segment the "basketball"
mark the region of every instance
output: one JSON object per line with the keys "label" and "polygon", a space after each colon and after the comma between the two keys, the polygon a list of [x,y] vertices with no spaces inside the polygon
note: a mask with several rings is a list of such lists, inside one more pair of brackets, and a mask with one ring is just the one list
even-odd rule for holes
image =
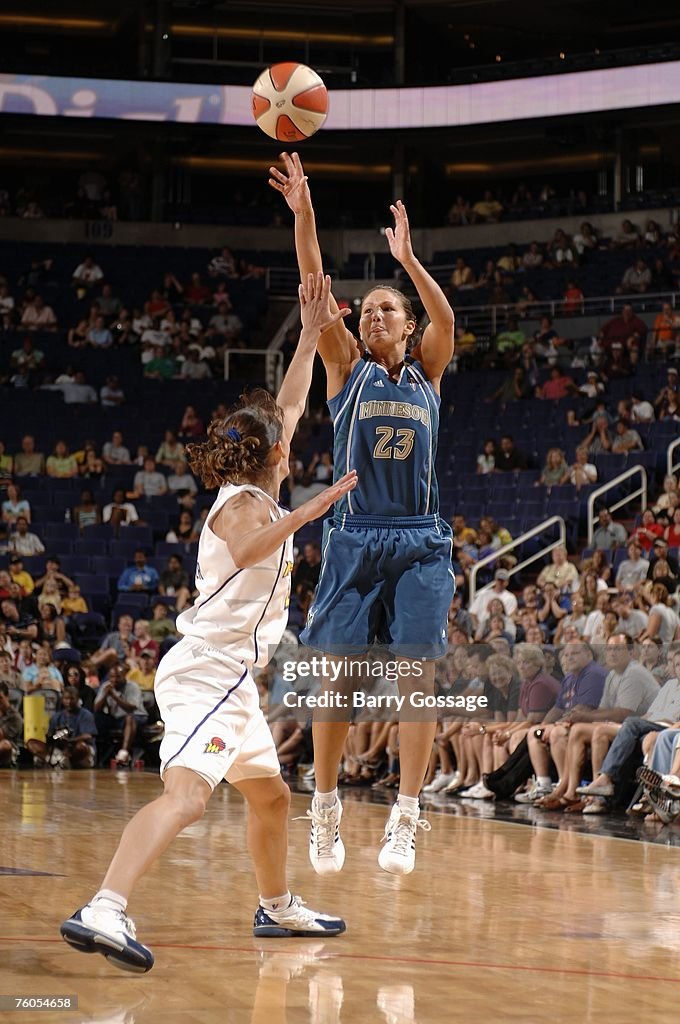
{"label": "basketball", "polygon": [[314,135],[325,122],[328,111],[328,92],[321,77],[307,65],[291,62],[274,64],[261,73],[253,86],[252,101],[253,114],[258,125],[268,136],[282,142],[300,142]]}

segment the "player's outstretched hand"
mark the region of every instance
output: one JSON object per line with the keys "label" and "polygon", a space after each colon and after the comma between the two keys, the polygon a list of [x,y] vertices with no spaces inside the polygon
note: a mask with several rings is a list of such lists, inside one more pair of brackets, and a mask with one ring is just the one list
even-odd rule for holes
{"label": "player's outstretched hand", "polygon": [[358,479],[356,470],[353,470],[343,476],[335,483],[313,498],[301,505],[298,511],[304,514],[306,522],[310,522],[318,518],[327,512],[331,506],[345,494],[354,489],[357,485]]}
{"label": "player's outstretched hand", "polygon": [[389,206],[395,218],[394,229],[387,227],[385,231],[385,236],[388,242],[390,250],[395,259],[403,265],[414,259],[410,233],[410,229],[406,209],[402,201],[398,200],[396,205]]}
{"label": "player's outstretched hand", "polygon": [[330,306],[331,284],[331,279],[329,275],[324,276],[321,271],[315,275],[310,273],[307,277],[307,284],[299,284],[299,298],[301,310],[301,318],[303,330],[310,331],[317,331],[320,335],[352,312],[348,308],[340,309],[333,314]]}
{"label": "player's outstretched hand", "polygon": [[302,213],[311,208],[311,197],[308,185],[308,180],[298,154],[294,153],[290,155],[284,151],[280,156],[285,166],[285,173],[273,166],[269,170],[270,174],[269,185],[283,195],[289,207],[294,214]]}

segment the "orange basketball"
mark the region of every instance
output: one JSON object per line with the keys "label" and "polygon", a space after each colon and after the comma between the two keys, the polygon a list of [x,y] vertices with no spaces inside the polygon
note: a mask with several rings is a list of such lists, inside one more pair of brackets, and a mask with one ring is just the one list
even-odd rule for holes
{"label": "orange basketball", "polygon": [[253,114],[258,125],[270,137],[282,142],[298,142],[310,137],[323,125],[328,113],[328,92],[321,77],[312,69],[306,65],[293,62],[286,62],[274,65],[262,72],[253,86],[252,101]]}

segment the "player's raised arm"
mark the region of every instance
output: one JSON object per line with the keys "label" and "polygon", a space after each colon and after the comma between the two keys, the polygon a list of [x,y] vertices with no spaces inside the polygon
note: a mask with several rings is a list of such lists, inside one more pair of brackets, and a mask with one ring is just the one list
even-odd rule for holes
{"label": "player's raised arm", "polygon": [[[311,274],[316,274],[323,271],[322,257],[317,235],[315,216],[307,177],[298,154],[281,153],[281,158],[285,166],[285,173],[275,167],[270,167],[269,185],[281,193],[295,216],[295,239],[296,251],[302,282]],[[339,321],[318,344],[318,351],[325,365],[334,364],[350,366],[361,355],[354,337]],[[337,312],[338,306],[331,294],[330,305],[332,312]]]}
{"label": "player's raised arm", "polygon": [[307,397],[311,383],[314,357],[326,332],[330,333],[337,325],[342,326],[342,318],[350,313],[348,309],[339,310],[336,304],[331,302],[331,279],[320,272],[315,274],[309,273],[304,284],[299,285],[299,294],[302,328],[298,344],[277,398],[277,403],[284,413],[284,436],[289,443],[292,439],[298,422],[304,411]]}
{"label": "player's raised arm", "polygon": [[454,348],[454,313],[443,291],[414,254],[411,241],[410,230],[406,209],[402,201],[398,200],[396,204],[390,207],[395,219],[395,228],[387,228],[385,233],[392,255],[402,266],[413,282],[430,321],[420,342],[418,355],[428,378],[433,382],[437,382],[452,359]]}

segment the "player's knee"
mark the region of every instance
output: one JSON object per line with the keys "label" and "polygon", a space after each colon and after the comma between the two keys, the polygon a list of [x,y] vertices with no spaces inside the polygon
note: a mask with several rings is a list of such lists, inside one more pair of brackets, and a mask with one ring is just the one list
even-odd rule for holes
{"label": "player's knee", "polygon": [[206,801],[201,793],[197,792],[189,792],[185,793],[173,793],[167,794],[172,802],[173,808],[183,827],[185,827],[200,820],[205,812],[206,805]]}

